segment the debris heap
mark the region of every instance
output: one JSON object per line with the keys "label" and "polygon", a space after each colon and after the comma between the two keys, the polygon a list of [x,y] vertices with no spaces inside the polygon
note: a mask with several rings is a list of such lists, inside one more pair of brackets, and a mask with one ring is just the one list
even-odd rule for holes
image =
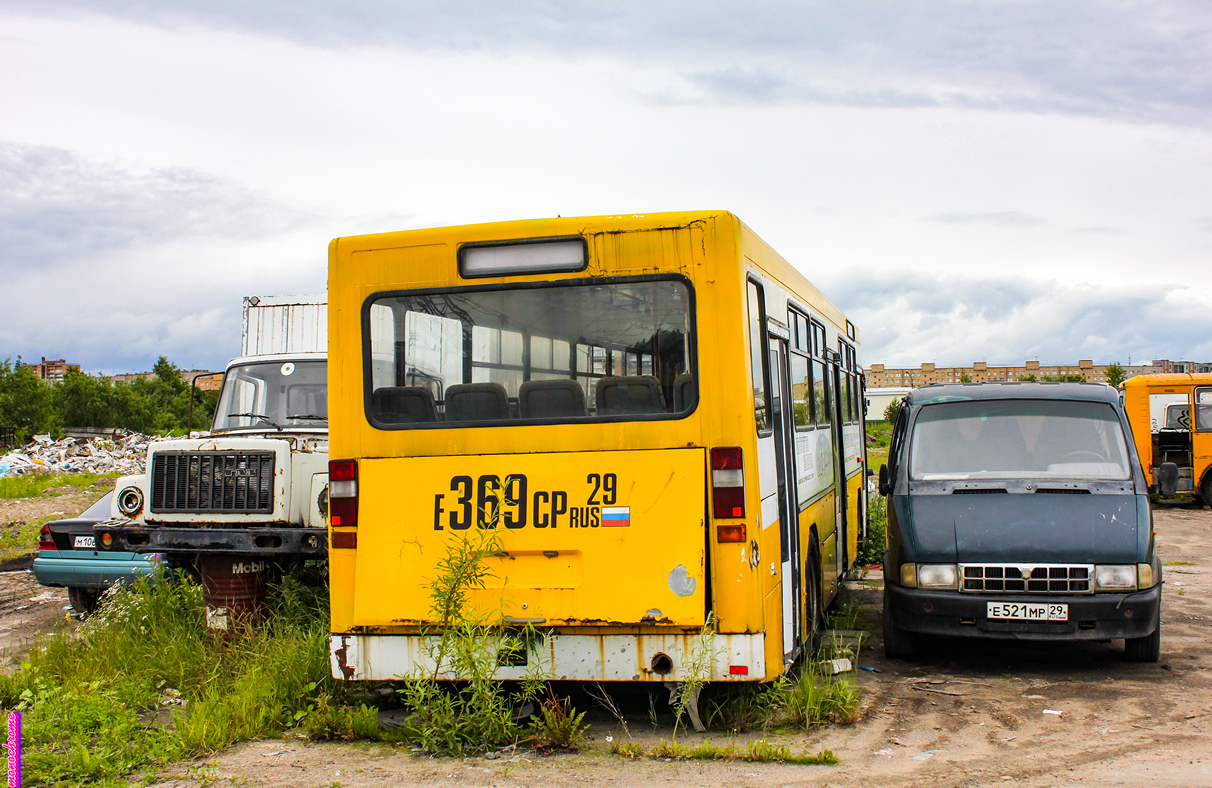
{"label": "debris heap", "polygon": [[140,474],[144,473],[148,444],[154,440],[171,440],[171,438],[149,436],[138,433],[116,431],[113,439],[105,437],[86,439],[68,437],[54,441],[50,435],[36,435],[31,443],[21,449],[0,457],[0,476],[36,473],[84,473],[105,474],[116,473],[124,475]]}

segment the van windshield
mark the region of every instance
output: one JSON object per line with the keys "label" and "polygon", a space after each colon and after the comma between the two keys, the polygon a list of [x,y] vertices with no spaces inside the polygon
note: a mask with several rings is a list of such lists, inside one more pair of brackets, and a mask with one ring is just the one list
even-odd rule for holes
{"label": "van windshield", "polygon": [[285,428],[300,427],[327,428],[327,362],[322,359],[313,360],[263,362],[232,366],[226,373],[212,429],[216,432],[239,428]]}
{"label": "van windshield", "polygon": [[914,480],[943,480],[977,478],[1031,478],[1044,477],[1113,480],[1130,479],[1130,466],[1123,431],[1115,410],[1110,404],[1092,402],[1024,399],[1020,400],[981,400],[933,404],[922,407],[914,423],[910,453],[910,478]]}
{"label": "van windshield", "polygon": [[697,391],[692,374],[693,344],[690,287],[678,277],[645,277],[573,281],[383,296],[371,302],[366,312],[369,356],[365,380],[370,422],[379,428],[394,429],[433,426],[670,417],[692,411]]}

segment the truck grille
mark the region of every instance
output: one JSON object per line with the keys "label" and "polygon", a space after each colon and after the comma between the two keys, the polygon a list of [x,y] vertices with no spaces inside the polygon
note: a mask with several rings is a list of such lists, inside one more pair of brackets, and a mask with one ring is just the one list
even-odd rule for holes
{"label": "truck grille", "polygon": [[961,564],[961,589],[965,591],[1007,593],[1069,594],[1076,593],[1091,593],[1092,565],[1016,564],[981,565]]}
{"label": "truck grille", "polygon": [[271,513],[273,509],[273,492],[275,457],[274,452],[158,452],[154,455],[151,482],[150,511],[156,513]]}

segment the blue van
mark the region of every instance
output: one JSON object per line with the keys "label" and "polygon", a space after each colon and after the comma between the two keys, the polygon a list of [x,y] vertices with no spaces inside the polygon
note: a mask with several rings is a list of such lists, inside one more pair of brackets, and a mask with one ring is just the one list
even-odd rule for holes
{"label": "blue van", "polygon": [[1161,565],[1155,553],[1149,491],[1116,390],[1101,384],[1041,383],[986,383],[932,386],[912,390],[906,398],[893,431],[888,464],[880,468],[879,491],[888,498],[888,548],[884,558],[884,647],[889,657],[911,658],[922,636],[940,635],[1025,640],[1125,639],[1128,660],[1157,662],[1160,652]]}
{"label": "blue van", "polygon": [[34,578],[43,586],[66,587],[73,610],[81,615],[87,615],[95,610],[102,592],[115,583],[129,581],[141,575],[154,573],[159,556],[152,554],[118,553],[102,552],[95,549],[93,525],[109,519],[112,491],[76,517],[48,522],[41,529],[38,554],[33,563]]}

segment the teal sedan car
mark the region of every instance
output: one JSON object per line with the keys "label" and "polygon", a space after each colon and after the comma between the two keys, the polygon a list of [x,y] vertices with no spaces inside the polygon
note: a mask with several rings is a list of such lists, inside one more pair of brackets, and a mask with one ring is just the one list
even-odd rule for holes
{"label": "teal sedan car", "polygon": [[96,609],[101,593],[115,583],[129,582],[139,576],[154,573],[159,556],[153,554],[115,553],[97,551],[94,544],[93,525],[109,519],[112,491],[76,517],[48,522],[41,528],[38,555],[33,564],[34,578],[43,586],[66,587],[73,610],[83,616],[91,613]]}

